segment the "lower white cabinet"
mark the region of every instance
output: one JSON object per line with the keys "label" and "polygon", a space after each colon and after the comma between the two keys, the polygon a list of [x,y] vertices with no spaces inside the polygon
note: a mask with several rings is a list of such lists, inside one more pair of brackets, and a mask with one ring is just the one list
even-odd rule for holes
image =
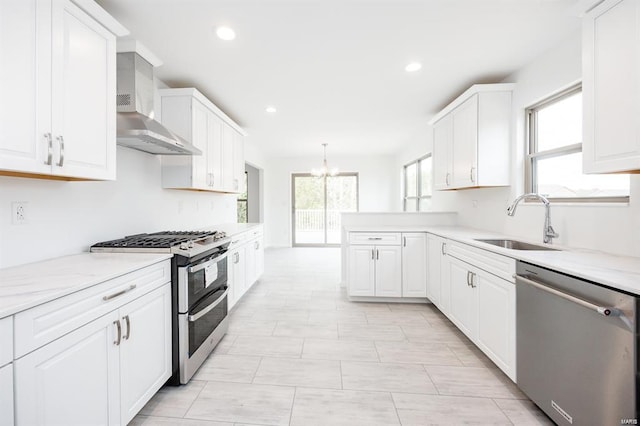
{"label": "lower white cabinet", "polygon": [[442,259],[446,258],[444,249],[445,247],[445,239],[431,234],[427,234],[427,284],[426,289],[428,298],[431,302],[442,310],[443,310],[441,286],[441,268]]}
{"label": "lower white cabinet", "polygon": [[13,364],[9,364],[0,368],[0,426],[14,426],[14,417],[13,380]]}
{"label": "lower white cabinet", "polygon": [[264,272],[264,253],[262,229],[256,229],[239,235],[232,236],[232,246],[229,251],[228,258],[228,285],[229,289],[228,306],[230,310],[250,288],[251,288]]}
{"label": "lower white cabinet", "polygon": [[402,297],[402,246],[366,246],[354,245],[349,247],[349,296]]}
{"label": "lower white cabinet", "polygon": [[402,233],[402,297],[427,297],[427,235],[424,233]]}
{"label": "lower white cabinet", "polygon": [[478,306],[476,286],[473,281],[473,273],[469,265],[455,258],[450,258],[448,264],[450,291],[450,320],[473,341],[477,337],[477,318]]}
{"label": "lower white cabinet", "polygon": [[228,284],[230,297],[229,298],[229,310],[233,307],[242,296],[246,290],[245,288],[246,276],[245,260],[246,250],[246,245],[236,248],[229,254],[228,261]]}
{"label": "lower white cabinet", "polygon": [[15,361],[15,395],[16,425],[126,425],[171,375],[171,284],[167,283],[121,307],[26,355]]}

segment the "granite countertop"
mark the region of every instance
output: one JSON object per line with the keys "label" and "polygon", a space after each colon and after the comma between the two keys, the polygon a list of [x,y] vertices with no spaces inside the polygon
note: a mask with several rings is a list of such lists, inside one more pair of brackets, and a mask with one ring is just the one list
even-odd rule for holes
{"label": "granite countertop", "polygon": [[5,317],[120,276],[171,258],[173,254],[125,253],[81,253],[8,268],[0,269],[0,318]]}
{"label": "granite countertop", "polygon": [[427,232],[502,255],[577,277],[640,296],[640,258],[636,257],[624,256],[584,249],[580,249],[558,245],[549,245],[559,251],[531,251],[507,249],[474,240],[477,239],[512,239],[539,245],[544,245],[539,242],[482,230],[460,227],[424,226],[386,226],[380,227],[366,226],[357,226],[346,229],[352,232]]}

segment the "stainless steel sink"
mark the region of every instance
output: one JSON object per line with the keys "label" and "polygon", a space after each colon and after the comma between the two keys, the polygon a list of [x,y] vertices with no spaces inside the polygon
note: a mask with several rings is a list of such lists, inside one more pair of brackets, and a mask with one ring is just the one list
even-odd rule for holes
{"label": "stainless steel sink", "polygon": [[551,248],[547,246],[543,246],[519,241],[515,240],[503,239],[478,239],[474,240],[477,241],[489,244],[508,249],[518,250],[537,251],[535,250],[544,251],[558,251],[558,249]]}

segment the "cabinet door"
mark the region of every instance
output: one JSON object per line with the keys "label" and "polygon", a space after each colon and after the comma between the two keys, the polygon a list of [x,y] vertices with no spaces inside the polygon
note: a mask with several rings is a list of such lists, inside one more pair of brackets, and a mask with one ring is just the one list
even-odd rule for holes
{"label": "cabinet door", "polygon": [[214,114],[210,112],[208,113],[207,150],[207,169],[209,174],[208,178],[209,186],[215,190],[222,190],[223,186],[222,177],[222,120]]}
{"label": "cabinet door", "polygon": [[116,63],[115,36],[94,20],[69,0],[53,0],[52,20],[52,133],[54,141],[53,174],[79,178],[115,180],[116,142],[115,138],[116,122],[116,84],[115,77]]}
{"label": "cabinet door", "polygon": [[427,296],[432,303],[441,309],[441,258],[443,255],[443,239],[434,235],[428,234],[427,237]]}
{"label": "cabinet door", "polygon": [[402,251],[400,246],[376,246],[375,250],[376,254],[375,267],[375,295],[382,297],[402,297]]}
{"label": "cabinet door", "polygon": [[151,292],[120,308],[120,318],[123,336],[120,348],[121,389],[121,425],[127,424],[162,386],[171,375],[172,360],[171,355],[171,283],[167,284]]}
{"label": "cabinet door", "polygon": [[264,272],[264,255],[263,238],[259,237],[256,241],[256,274],[255,279],[257,280],[261,277]]}
{"label": "cabinet door", "polygon": [[202,155],[193,157],[192,181],[195,188],[199,188],[208,189],[210,185],[210,177],[208,169],[208,110],[199,102],[194,100],[192,106],[192,144],[202,151]]}
{"label": "cabinet door", "polygon": [[463,187],[475,186],[477,167],[478,120],[478,95],[476,94],[467,100],[452,112],[453,120],[453,186],[458,188]]}
{"label": "cabinet door", "polygon": [[0,368],[0,426],[14,426],[14,409],[13,402],[14,404],[13,379],[13,364],[10,364]]}
{"label": "cabinet door", "polygon": [[247,279],[246,274],[246,245],[236,248],[234,253],[232,254],[233,258],[233,265],[232,269],[233,279],[233,284],[235,288],[235,293],[236,301],[240,299],[244,294],[248,288],[246,283]]}
{"label": "cabinet door", "polygon": [[224,191],[233,192],[234,188],[234,137],[233,135],[234,131],[228,124],[224,123],[222,125],[222,172],[222,186]]}
{"label": "cabinet door", "polygon": [[255,283],[257,275],[256,274],[256,260],[257,255],[256,244],[256,240],[250,240],[245,247],[245,285],[247,291]]}
{"label": "cabinet door", "polygon": [[402,297],[427,297],[427,238],[425,233],[402,233],[403,244],[402,249]]}
{"label": "cabinet door", "polygon": [[636,0],[606,0],[586,15],[583,25],[583,134],[583,161],[584,171],[588,173],[601,173],[640,170],[640,128],[637,123],[640,112],[640,3]]}
{"label": "cabinet door", "polygon": [[471,271],[470,265],[449,256],[449,276],[451,300],[450,314],[450,318],[470,339],[474,340],[477,333],[477,293],[474,288],[470,285]]}
{"label": "cabinet door", "polygon": [[51,103],[50,95],[51,87],[51,46],[50,37],[51,31],[50,12],[51,3],[32,0],[2,0],[0,4],[0,70],[0,157],[0,169],[8,171],[44,174],[50,174],[51,166],[47,164],[51,121],[50,113]]}
{"label": "cabinet door", "polygon": [[244,137],[233,129],[233,136],[234,140],[233,145],[233,149],[234,153],[233,158],[233,163],[234,173],[233,186],[234,192],[241,193],[245,192],[245,172],[244,149]]}
{"label": "cabinet door", "polygon": [[375,246],[349,246],[348,292],[350,296],[375,296]]}
{"label": "cabinet door", "polygon": [[478,271],[476,277],[476,290],[478,294],[478,335],[477,344],[509,377],[515,380],[515,323],[516,319],[515,312],[515,288],[514,284],[483,271]]}
{"label": "cabinet door", "polygon": [[117,334],[114,323],[119,320],[117,312],[112,312],[15,361],[15,414],[19,424],[32,426],[59,425],[120,425],[119,370],[119,346],[116,346]]}
{"label": "cabinet door", "polygon": [[434,186],[436,190],[448,189],[452,183],[452,157],[453,135],[453,120],[451,114],[449,114],[436,123],[433,130],[433,148]]}

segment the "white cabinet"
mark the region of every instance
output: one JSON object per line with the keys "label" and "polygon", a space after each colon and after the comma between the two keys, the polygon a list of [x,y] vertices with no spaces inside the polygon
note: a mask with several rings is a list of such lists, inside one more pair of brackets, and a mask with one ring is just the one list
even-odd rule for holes
{"label": "white cabinet", "polygon": [[400,246],[368,246],[352,245],[349,249],[349,296],[402,297],[402,250]]}
{"label": "white cabinet", "polygon": [[[154,284],[155,289],[147,289],[146,293],[127,303],[123,302],[112,307],[108,313],[93,316],[93,320],[87,322],[83,313],[79,314],[75,329],[19,358],[14,362],[15,374],[15,404],[17,425],[85,425],[89,424],[126,425],[171,376],[171,283],[165,280],[161,285]],[[67,327],[68,321],[59,322],[60,313],[66,309],[56,309],[45,316],[53,323]],[[78,292],[49,303],[59,303],[70,297],[68,309],[74,307]],[[127,301],[127,293],[122,292],[118,297],[102,301],[106,304]],[[47,307],[46,303],[33,309],[39,312]],[[33,318],[25,311],[26,318]]]}
{"label": "white cabinet", "polygon": [[436,189],[455,189],[494,186],[510,186],[511,95],[514,84],[491,84],[489,85],[474,85],[434,117],[430,122],[433,127],[434,184]]}
{"label": "white cabinet", "polygon": [[232,240],[228,256],[229,309],[235,305],[247,291],[251,288],[264,272],[264,258],[263,235],[262,227],[260,226],[249,231],[238,234],[232,236]]}
{"label": "white cabinet", "polygon": [[[0,39],[12,41],[0,44],[0,91],[3,95],[0,101],[0,174],[69,179],[115,179],[116,125],[115,97],[116,93],[115,36],[129,33],[96,5],[89,5],[82,9],[69,0],[8,0],[0,4]],[[87,10],[100,17],[99,23]]]}
{"label": "white cabinet", "polygon": [[120,310],[123,332],[122,342],[120,346],[121,406],[121,424],[125,425],[133,418],[162,386],[171,375],[172,362],[171,355],[171,288],[168,284],[163,287],[152,292],[124,306]]}
{"label": "white cabinet", "polygon": [[478,306],[477,320],[478,324],[477,337],[477,344],[499,368],[515,381],[515,359],[516,331],[515,322],[516,318],[515,309],[515,285],[512,283],[481,270],[476,270],[476,279]]}
{"label": "white cabinet", "polygon": [[475,289],[477,285],[474,279],[472,268],[467,264],[455,258],[450,258],[448,264],[450,288],[450,319],[473,341],[477,335],[477,319],[478,305],[477,292]]}
{"label": "white cabinet", "polygon": [[445,309],[443,301],[442,286],[442,267],[443,259],[446,259],[445,250],[446,239],[431,234],[427,234],[427,296],[431,302],[444,311]]}
{"label": "white cabinet", "polygon": [[452,178],[453,166],[453,119],[452,115],[447,115],[433,125],[433,158],[437,160],[433,163],[434,175],[434,186],[436,190],[450,189],[453,184]]}
{"label": "white cabinet", "polygon": [[3,367],[0,367],[0,426],[14,426],[14,409],[13,386],[13,364],[9,364]]}
{"label": "white cabinet", "polygon": [[228,259],[228,277],[230,297],[229,298],[229,309],[231,309],[240,299],[247,289],[246,280],[246,259],[247,244],[235,248],[229,252]]}
{"label": "white cabinet", "polygon": [[608,173],[640,170],[640,128],[637,123],[640,112],[640,3],[636,0],[605,0],[586,15],[583,22],[583,145],[583,168],[586,173]]}
{"label": "white cabinet", "polygon": [[162,123],[201,150],[203,154],[199,156],[162,156],[162,175],[163,187],[177,189],[190,189],[239,193],[243,191],[244,175],[244,150],[243,145],[244,131],[196,89],[188,88],[184,89],[159,89],[161,101],[161,119]]}
{"label": "white cabinet", "polygon": [[423,233],[403,233],[402,238],[403,242],[402,247],[402,297],[427,297],[427,234]]}

